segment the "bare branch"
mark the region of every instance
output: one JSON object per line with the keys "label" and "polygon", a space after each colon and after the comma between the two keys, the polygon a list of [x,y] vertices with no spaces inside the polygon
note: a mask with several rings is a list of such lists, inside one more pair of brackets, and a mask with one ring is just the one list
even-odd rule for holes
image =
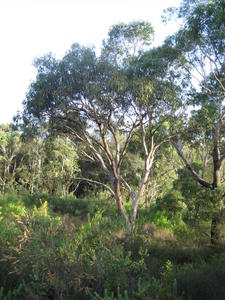
{"label": "bare branch", "polygon": [[171,140],[171,144],[173,145],[177,152],[179,156],[182,160],[187,168],[191,173],[194,179],[198,182],[203,186],[207,188],[211,188],[212,186],[211,184],[207,182],[199,176],[199,175],[193,168],[189,162],[184,155],[182,150],[175,142]]}
{"label": "bare branch", "polygon": [[219,161],[220,165],[222,164],[223,160],[225,160],[225,154],[221,156]]}
{"label": "bare branch", "polygon": [[103,124],[98,124],[99,130],[100,130],[100,134],[103,144],[105,152],[106,153],[109,160],[112,165],[113,159],[113,157],[111,152],[107,141],[105,136]]}
{"label": "bare branch", "polygon": [[76,177],[73,179],[82,180],[80,181],[85,181],[89,182],[93,184],[97,184],[104,187],[109,190],[113,197],[115,197],[115,194],[113,190],[107,185],[98,181],[82,177]]}
{"label": "bare branch", "polygon": [[111,122],[112,110],[110,110],[107,120],[107,124],[109,129],[112,134],[114,140],[116,152],[115,161],[116,159],[116,166],[118,169],[120,158],[120,146],[117,138],[115,129],[113,127]]}
{"label": "bare branch", "polygon": [[146,132],[145,127],[143,123],[143,120],[141,120],[142,137],[142,142],[144,150],[145,156],[146,157],[148,157],[148,152],[146,140]]}
{"label": "bare branch", "polygon": [[127,189],[129,193],[132,200],[132,202],[135,197],[134,193],[132,192],[131,188],[125,179],[121,176],[122,181]]}
{"label": "bare branch", "polygon": [[122,149],[120,158],[119,163],[118,165],[120,166],[125,155],[130,142],[135,130],[138,126],[137,122],[136,124],[134,123],[126,139],[123,149]]}

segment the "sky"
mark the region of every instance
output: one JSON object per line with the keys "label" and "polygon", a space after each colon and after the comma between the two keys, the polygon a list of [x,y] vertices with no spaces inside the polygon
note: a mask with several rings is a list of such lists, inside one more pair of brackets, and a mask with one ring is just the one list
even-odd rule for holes
{"label": "sky", "polygon": [[172,33],[179,27],[175,21],[168,25],[161,23],[161,16],[165,8],[172,6],[178,6],[181,0],[0,0],[0,112],[0,124],[11,122],[13,117],[18,111],[22,111],[22,103],[25,98],[27,92],[30,84],[35,79],[36,73],[35,69],[32,65],[34,58],[40,57],[50,52],[58,58],[62,57],[72,44],[77,42],[83,45],[94,45],[96,50],[100,49],[102,41],[106,37],[110,27],[115,24],[121,22],[127,23],[136,20],[143,20],[152,22],[155,32],[155,45],[159,45],[164,39],[168,35]]}

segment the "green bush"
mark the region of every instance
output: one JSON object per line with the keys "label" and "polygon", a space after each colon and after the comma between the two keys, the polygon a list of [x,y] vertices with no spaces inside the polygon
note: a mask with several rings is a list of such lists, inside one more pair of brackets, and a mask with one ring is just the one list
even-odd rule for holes
{"label": "green bush", "polygon": [[[150,232],[138,230],[131,240],[127,239],[122,229],[123,223],[118,213],[114,202],[106,202],[103,193],[99,199],[94,199],[92,194],[85,199],[44,197],[21,195],[6,194],[0,196],[0,300],[45,299],[75,299],[134,300],[139,299],[145,300],[224,299],[224,292],[223,281],[225,276],[224,269],[225,260],[223,247],[209,247],[196,242],[201,239],[185,224],[177,211],[174,221],[166,210],[158,210],[157,204],[146,210],[142,208],[138,214],[138,226],[154,221],[156,230],[158,234],[169,231],[177,234],[175,239],[172,234],[165,239],[158,239],[149,238]],[[182,239],[186,239],[190,235],[188,244],[184,243]]]}

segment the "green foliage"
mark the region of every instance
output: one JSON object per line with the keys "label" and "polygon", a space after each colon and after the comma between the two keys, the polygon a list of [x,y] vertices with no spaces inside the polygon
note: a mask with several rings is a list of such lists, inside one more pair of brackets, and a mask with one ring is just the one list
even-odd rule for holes
{"label": "green foliage", "polygon": [[117,24],[111,27],[108,34],[108,40],[103,42],[104,48],[103,46],[102,56],[109,56],[114,63],[121,63],[125,59],[133,57],[137,55],[152,43],[154,32],[152,25],[148,22],[142,21],[135,21],[128,24],[122,23]]}
{"label": "green foliage", "polygon": [[78,162],[78,157],[76,152],[71,142],[67,139],[57,137],[52,140],[50,139],[46,140],[43,146],[45,154],[43,166],[42,170],[43,184],[46,188],[51,194],[65,195],[69,194],[71,184],[73,183],[73,178],[79,173]]}
{"label": "green foliage", "polygon": [[165,194],[163,198],[158,198],[156,201],[156,205],[158,210],[160,210],[165,211],[167,215],[170,219],[175,221],[176,218],[181,214],[185,207],[185,205],[183,202],[183,197],[179,190],[178,190],[173,189],[166,194]]}
{"label": "green foliage", "polygon": [[[155,205],[155,213],[145,215],[140,212],[138,225],[142,227],[145,221],[154,217],[157,235],[149,237],[149,233],[136,233],[132,241],[127,241],[124,233],[120,234],[121,228],[120,219],[115,216],[116,210],[114,205],[104,209],[105,203],[102,207],[106,194],[102,193],[98,201],[93,199],[93,195],[85,200],[86,206],[79,211],[90,212],[78,222],[75,210],[71,210],[70,214],[63,215],[63,208],[59,216],[53,210],[53,199],[50,210],[44,196],[41,204],[38,195],[35,201],[34,196],[28,202],[28,196],[4,195],[0,196],[1,210],[0,226],[1,230],[0,243],[0,261],[1,299],[25,299],[29,296],[33,299],[69,299],[73,298],[84,299],[144,299],[208,299],[223,299],[224,292],[222,282],[224,275],[224,248],[200,247],[196,246],[191,229],[186,226],[181,230],[183,223],[173,224],[171,215],[165,210],[159,210]],[[180,238],[182,230],[193,236],[188,244]],[[160,235],[169,228],[170,234],[164,239],[160,239]],[[77,205],[83,205],[82,199],[70,199]],[[212,285],[214,289],[204,289],[205,285]],[[66,199],[62,200],[61,206],[66,205]],[[33,206],[36,200],[38,206]],[[177,232],[179,227],[181,232]]]}
{"label": "green foliage", "polygon": [[168,218],[167,213],[164,211],[158,211],[155,216],[154,221],[155,224],[161,228],[170,228],[172,227],[172,223],[171,222]]}
{"label": "green foliage", "polygon": [[177,276],[177,293],[185,299],[189,297],[194,300],[201,299],[223,299],[225,295],[225,291],[223,283],[225,272],[223,264],[223,255],[221,258],[214,261],[210,265],[204,264],[201,265],[196,268],[193,267],[193,265],[189,265],[185,266],[178,271]]}
{"label": "green foliage", "polygon": [[13,300],[17,299],[21,296],[22,284],[18,286],[19,287],[12,290],[13,291],[9,290],[5,296],[4,294],[4,289],[2,286],[0,289],[0,300]]}
{"label": "green foliage", "polygon": [[118,286],[117,295],[115,298],[113,293],[109,294],[108,293],[107,289],[104,290],[104,295],[103,297],[99,296],[96,292],[95,295],[90,299],[95,300],[129,300],[128,294],[126,290],[124,293],[124,297],[120,292],[120,288]]}
{"label": "green foliage", "polygon": [[16,163],[15,158],[18,153],[20,149],[20,137],[18,131],[11,125],[1,125],[0,128],[0,186],[2,191],[5,191],[14,189],[15,183],[15,179],[13,175],[14,171],[15,173]]}
{"label": "green foliage", "polygon": [[28,133],[21,134],[11,125],[2,125],[0,128],[0,139],[1,143],[0,150],[0,190],[4,192],[16,190],[18,191],[25,190],[31,193],[35,191],[38,192],[54,194],[66,196],[70,193],[74,182],[74,178],[79,172],[77,151],[70,140],[60,137],[52,137],[46,134],[46,128],[39,128],[39,133],[30,137],[28,128]]}

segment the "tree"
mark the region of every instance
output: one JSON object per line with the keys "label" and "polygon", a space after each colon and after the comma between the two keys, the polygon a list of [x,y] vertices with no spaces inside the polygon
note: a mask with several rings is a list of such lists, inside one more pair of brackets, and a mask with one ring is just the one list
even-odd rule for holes
{"label": "tree", "polygon": [[42,186],[41,180],[42,168],[42,161],[44,156],[43,147],[43,142],[38,135],[34,136],[30,136],[25,138],[22,136],[20,136],[21,147],[18,153],[16,158],[17,164],[16,176],[18,185],[27,191],[32,194],[39,191]]}
{"label": "tree", "polygon": [[73,145],[70,140],[65,138],[59,137],[49,137],[43,141],[43,151],[44,155],[42,159],[42,172],[41,176],[42,186],[45,187],[50,194],[54,195],[56,194],[64,196],[69,195],[71,187],[76,177],[79,172],[78,163],[78,157]]}
{"label": "tree", "polygon": [[[137,48],[136,42],[142,45],[148,45],[153,31],[149,23],[138,22],[125,25],[114,26],[110,32],[109,42],[104,44],[101,57],[96,57],[93,49],[85,48],[75,44],[60,62],[49,56],[39,59],[36,64],[38,71],[37,79],[31,86],[25,104],[24,117],[48,119],[56,131],[66,134],[85,145],[81,151],[86,158],[92,162],[98,162],[108,180],[108,184],[100,182],[100,184],[109,190],[116,201],[120,213],[125,221],[129,234],[134,231],[138,205],[143,194],[155,157],[155,153],[168,137],[162,134],[162,127],[166,126],[166,122],[179,106],[177,94],[178,88],[174,88],[175,77],[167,75],[167,71],[170,66],[169,62],[173,54],[167,48],[163,49],[158,53],[157,49],[150,50],[147,54],[135,51],[127,54],[126,49]],[[126,157],[128,152],[129,146],[135,135],[137,136],[141,145],[141,154],[143,161],[143,167],[141,171],[138,186],[135,190],[131,188],[124,171]],[[127,190],[132,201],[130,217],[125,209],[122,193],[123,187]],[[121,44],[126,45],[122,52],[118,53]],[[91,178],[86,180],[95,183]],[[111,58],[116,56],[116,60]]]}
{"label": "tree", "polygon": [[17,165],[15,158],[20,149],[20,137],[18,131],[16,130],[15,129],[13,125],[1,125],[0,128],[0,186],[2,187],[2,191],[5,192],[6,189],[12,189],[12,188],[15,183],[15,177]]}
{"label": "tree", "polygon": [[[195,180],[203,187],[207,189],[218,190],[221,188],[221,170],[222,164],[225,158],[225,150],[223,138],[225,114],[225,59],[224,55],[225,51],[225,2],[221,0],[211,1],[198,1],[186,0],[180,8],[178,12],[179,17],[183,18],[183,28],[174,36],[170,40],[172,45],[177,48],[180,53],[185,71],[189,74],[193,84],[195,85],[195,92],[190,102],[191,105],[196,105],[196,112],[193,113],[199,117],[197,121],[203,123],[205,128],[207,128],[208,144],[209,148],[207,156],[211,153],[212,161],[212,182],[208,181],[201,177],[194,169],[182,150],[181,143],[171,139],[171,141],[177,152],[192,175]],[[218,229],[219,215],[222,213],[220,208],[218,213],[212,215],[211,236],[211,244],[217,243],[219,236]],[[203,139],[203,133],[196,127],[186,126],[183,131],[187,134],[194,131],[196,140]],[[222,209],[223,203],[222,198],[219,205]]]}
{"label": "tree", "polygon": [[108,60],[109,59],[116,64],[124,64],[128,60],[149,49],[154,38],[154,31],[152,26],[149,22],[141,21],[135,21],[128,24],[122,23],[117,24],[111,27],[108,34],[108,39],[103,42],[102,56],[107,56]]}

